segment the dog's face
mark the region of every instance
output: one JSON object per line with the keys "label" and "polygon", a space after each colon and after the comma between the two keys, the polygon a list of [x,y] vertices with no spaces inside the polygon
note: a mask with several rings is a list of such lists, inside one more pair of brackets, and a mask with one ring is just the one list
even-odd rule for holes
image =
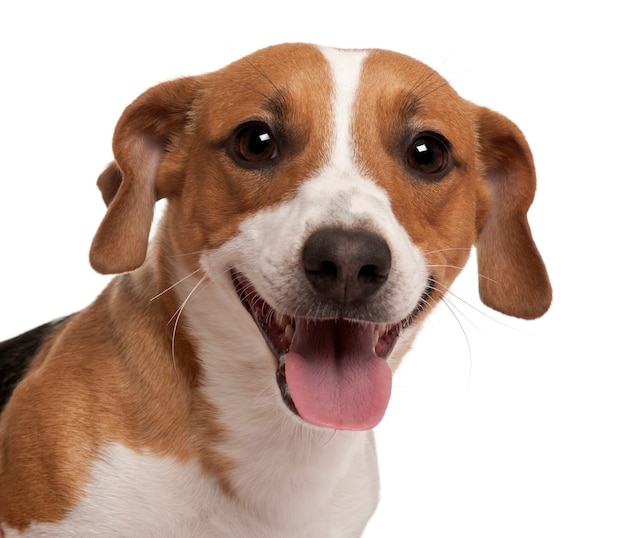
{"label": "dog's face", "polygon": [[422,318],[440,300],[465,263],[472,246],[477,245],[482,297],[486,304],[508,314],[529,318],[541,315],[550,304],[550,288],[545,269],[531,237],[525,215],[534,195],[535,179],[531,154],[520,131],[504,117],[461,99],[440,75],[411,58],[385,51],[337,51],[306,45],[283,45],[258,52],[214,73],[160,84],[137,99],[123,114],[114,136],[115,163],[98,180],[109,209],[92,246],[92,264],[102,272],[125,272],[143,264],[154,201],[161,197],[169,198],[167,241],[187,273],[195,273],[220,286],[246,310],[275,359],[277,385],[287,406],[313,425],[349,429],[369,429],[383,416],[391,386],[391,371],[408,346]]}

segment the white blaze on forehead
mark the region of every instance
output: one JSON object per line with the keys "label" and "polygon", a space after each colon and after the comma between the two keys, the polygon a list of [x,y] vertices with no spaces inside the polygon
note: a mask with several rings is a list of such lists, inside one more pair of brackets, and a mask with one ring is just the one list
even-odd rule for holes
{"label": "white blaze on forehead", "polygon": [[328,48],[320,48],[329,63],[334,83],[334,142],[332,150],[331,163],[353,166],[354,162],[354,146],[352,138],[352,122],[355,99],[360,80],[361,68],[363,61],[369,53],[368,51],[353,51]]}
{"label": "white blaze on forehead", "polygon": [[312,178],[300,187],[299,201],[303,207],[300,214],[311,226],[338,226],[348,227],[361,224],[375,231],[382,232],[385,237],[390,237],[385,231],[389,231],[386,221],[390,219],[395,221],[388,194],[374,181],[363,173],[356,157],[353,125],[356,99],[361,79],[362,64],[371,52],[364,50],[346,50],[320,47],[328,62],[333,82],[333,122],[330,140],[329,157],[327,164],[316,177]]}

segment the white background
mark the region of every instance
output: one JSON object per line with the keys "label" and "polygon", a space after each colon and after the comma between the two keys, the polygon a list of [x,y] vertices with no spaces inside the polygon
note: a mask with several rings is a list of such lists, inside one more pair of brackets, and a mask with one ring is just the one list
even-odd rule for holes
{"label": "white background", "polygon": [[148,86],[177,76],[212,71],[262,46],[287,41],[307,41],[334,46],[390,48],[416,57],[438,69],[464,97],[507,114],[523,129],[535,154],[539,191],[529,219],[551,275],[555,294],[552,310],[539,321],[525,322],[501,316],[479,303],[473,262],[457,282],[449,309],[443,305],[430,319],[397,377],[390,409],[378,431],[382,487],[380,508],[368,527],[366,537],[626,537],[626,353],[624,343],[624,198],[626,139],[624,134],[626,83],[623,9],[613,0],[554,2],[415,1],[353,2],[248,0],[213,2],[72,2],[57,0],[53,2],[3,2],[0,8],[0,340],[86,305],[109,280],[92,272],[87,259],[90,240],[105,210],[94,182],[109,159],[112,130],[123,108]]}

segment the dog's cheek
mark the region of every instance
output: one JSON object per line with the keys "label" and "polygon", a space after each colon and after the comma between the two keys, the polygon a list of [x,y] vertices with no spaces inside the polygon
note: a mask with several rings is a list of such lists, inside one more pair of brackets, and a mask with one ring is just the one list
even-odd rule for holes
{"label": "dog's cheek", "polygon": [[456,174],[437,184],[409,184],[402,197],[399,193],[391,196],[392,207],[400,225],[404,227],[411,240],[422,252],[437,282],[446,287],[451,284],[466,262],[475,239],[475,226],[477,202],[475,191],[467,177]]}
{"label": "dog's cheek", "polygon": [[163,227],[169,238],[170,243],[180,262],[184,264],[191,273],[200,267],[200,260],[206,254],[219,248],[229,241],[241,234],[241,224],[255,213],[255,207],[245,206],[241,199],[243,193],[238,189],[233,189],[224,178],[223,172],[205,168],[198,168],[192,175],[185,178],[185,184],[180,195],[175,195],[169,200],[165,217],[169,222]]}
{"label": "dog's cheek", "polygon": [[165,198],[170,199],[181,195],[185,181],[185,171],[189,158],[189,152],[182,150],[170,151],[162,160],[159,169],[156,182],[157,196],[158,200]]}

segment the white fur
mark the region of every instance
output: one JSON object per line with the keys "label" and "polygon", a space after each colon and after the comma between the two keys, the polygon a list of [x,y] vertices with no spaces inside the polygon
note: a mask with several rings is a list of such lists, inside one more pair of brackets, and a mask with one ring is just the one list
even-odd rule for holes
{"label": "white fur", "polygon": [[[297,418],[282,402],[275,378],[277,363],[254,322],[239,301],[228,275],[222,274],[192,291],[195,285],[190,278],[176,290],[183,298],[187,292],[191,294],[183,313],[185,327],[194,337],[201,361],[203,385],[202,391],[219,412],[219,420],[228,427],[226,438],[219,448],[235,462],[235,469],[230,476],[238,502],[221,511],[241,524],[231,536],[247,536],[250,528],[261,528],[256,536],[342,536],[359,536],[376,506],[378,495],[377,463],[372,432],[333,431],[316,428]],[[212,502],[225,503],[222,492],[215,490]]]}
{"label": "white fur", "polygon": [[[82,500],[60,524],[36,524],[22,534],[10,529],[5,530],[6,538],[25,536],[34,538],[63,537],[72,538],[120,536],[138,538],[158,537],[203,538],[209,537],[306,538],[333,537],[338,538],[359,536],[364,525],[359,513],[363,511],[363,498],[357,494],[370,483],[369,468],[375,455],[365,454],[364,443],[359,443],[360,450],[351,462],[355,497],[338,488],[326,487],[325,504],[315,504],[318,499],[309,497],[308,482],[295,480],[288,490],[280,490],[284,497],[275,500],[275,510],[271,513],[262,513],[243,498],[238,502],[226,498],[212,478],[203,476],[200,467],[193,463],[183,464],[170,458],[158,457],[148,453],[136,453],[126,447],[117,444],[109,446],[101,457],[92,467],[90,480]],[[312,462],[312,468],[303,474],[321,473],[315,482],[322,482],[326,476],[323,469]],[[256,494],[268,494],[275,484],[270,482]],[[306,470],[307,462],[299,462],[300,468]],[[374,509],[371,499],[366,507]],[[324,450],[337,452],[325,445]]]}
{"label": "white fur", "polygon": [[354,146],[351,134],[353,106],[360,79],[361,65],[370,52],[360,50],[348,51],[324,47],[320,47],[330,65],[334,82],[334,143],[332,147],[332,162],[334,166],[344,168],[348,172],[352,172],[354,165]]}

